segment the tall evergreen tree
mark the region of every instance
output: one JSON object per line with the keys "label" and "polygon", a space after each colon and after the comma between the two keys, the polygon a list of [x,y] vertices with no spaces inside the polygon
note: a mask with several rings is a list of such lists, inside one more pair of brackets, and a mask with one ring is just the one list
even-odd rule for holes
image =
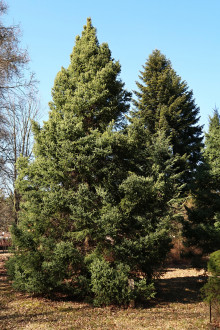
{"label": "tall evergreen tree", "polygon": [[182,81],[173,69],[171,63],[159,50],[155,50],[149,57],[144,66],[140,76],[141,82],[137,82],[138,91],[135,92],[137,98],[134,102],[136,107],[136,111],[133,115],[141,119],[151,134],[155,134],[159,130],[163,130],[166,136],[171,138],[171,142],[173,153],[181,156],[185,155],[187,160],[186,164],[182,161],[179,165],[181,170],[185,170],[184,181],[189,182],[195,171],[197,164],[201,157],[200,151],[202,144],[202,129],[198,122],[199,109],[195,104],[192,91],[189,90],[185,81]]}
{"label": "tall evergreen tree", "polygon": [[209,130],[207,134],[205,136],[205,149],[204,156],[206,161],[209,165],[211,169],[213,175],[218,183],[219,187],[220,185],[220,116],[217,109],[215,109],[214,112],[213,117],[210,117],[209,126]]}
{"label": "tall evergreen tree", "polygon": [[205,136],[205,147],[203,155],[204,157],[203,161],[198,168],[196,179],[196,183],[192,191],[193,201],[192,207],[187,208],[188,214],[188,220],[184,222],[184,234],[187,239],[188,245],[195,246],[201,248],[203,253],[210,253],[220,249],[220,193],[219,195],[220,186],[220,118],[217,110],[215,110],[213,117],[210,117],[209,128],[208,132]]}
{"label": "tall evergreen tree", "polygon": [[113,119],[116,125],[120,125],[123,114],[128,111],[128,106],[127,102],[130,96],[123,88],[124,84],[117,78],[120,72],[120,64],[112,59],[110,50],[106,42],[99,46],[96,34],[96,30],[92,27],[90,18],[88,19],[87,24],[82,33],[82,37],[77,36],[75,45],[71,57],[71,64],[67,70],[63,68],[58,74],[55,81],[54,87],[52,91],[53,100],[50,104],[51,111],[51,117],[58,113],[69,113],[74,114],[78,121],[82,121],[84,131],[97,128],[102,132]]}
{"label": "tall evergreen tree", "polygon": [[102,198],[105,194],[101,188],[105,183],[106,189],[112,190],[112,196],[117,195],[117,178],[122,172],[119,167],[112,165],[112,143],[113,135],[112,128],[121,125],[123,113],[128,112],[129,106],[130,94],[124,89],[124,85],[118,77],[120,70],[120,65],[112,59],[110,51],[107,44],[99,45],[96,35],[96,31],[89,18],[81,36],[76,38],[76,42],[71,55],[71,63],[67,69],[62,68],[57,75],[52,92],[53,100],[50,104],[49,120],[40,128],[38,124],[33,123],[35,138],[34,154],[35,158],[33,162],[28,163],[27,159],[21,157],[18,168],[19,173],[17,188],[23,197],[19,219],[20,223],[14,230],[14,242],[20,249],[15,262],[18,272],[13,268],[13,276],[18,286],[26,290],[37,292],[44,292],[57,286],[65,278],[69,278],[71,271],[75,275],[84,269],[84,257],[97,246],[97,242],[105,241],[105,228],[100,219],[102,211]]}
{"label": "tall evergreen tree", "polygon": [[[137,121],[130,128],[118,130],[123,122],[123,115],[129,108],[130,94],[124,90],[124,85],[119,79],[120,65],[111,58],[111,54],[107,44],[99,45],[94,28],[89,18],[81,37],[77,37],[68,70],[63,68],[58,74],[52,91],[53,99],[49,119],[41,128],[35,123],[33,127],[35,135],[34,161],[29,163],[24,157],[20,159],[17,187],[22,196],[22,200],[18,226],[14,226],[13,233],[15,249],[15,256],[9,261],[8,268],[15,287],[32,292],[43,292],[65,287],[81,297],[88,294],[94,295],[96,304],[109,303],[123,303],[140,296],[150,297],[152,288],[149,284],[153,275],[161,266],[170,247],[169,222],[175,213],[175,205],[178,201],[179,187],[176,182],[179,177],[173,169],[176,159],[169,147],[169,142],[165,137],[163,132],[152,140],[144,126]],[[129,287],[128,280],[134,281],[134,288]]]}

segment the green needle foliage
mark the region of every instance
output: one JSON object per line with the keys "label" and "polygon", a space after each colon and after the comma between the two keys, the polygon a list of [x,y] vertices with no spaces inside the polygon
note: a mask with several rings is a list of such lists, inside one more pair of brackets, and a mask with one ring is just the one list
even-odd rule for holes
{"label": "green needle foliage", "polygon": [[212,305],[212,310],[216,310],[218,318],[220,317],[220,250],[219,250],[212,253],[208,262],[208,270],[210,274],[208,281],[201,290],[205,301]]}
{"label": "green needle foliage", "polygon": [[144,66],[140,76],[141,82],[137,82],[138,91],[135,92],[137,98],[133,101],[136,108],[134,115],[142,121],[151,134],[156,134],[159,130],[163,130],[166,136],[170,138],[170,144],[175,155],[185,156],[185,161],[181,157],[178,165],[181,171],[186,171],[183,178],[185,183],[189,183],[193,177],[199,160],[201,159],[202,133],[202,128],[198,125],[199,117],[199,109],[195,104],[192,91],[188,89],[186,82],[181,80],[172,67],[171,63],[159,50],[155,50],[149,57]]}
{"label": "green needle foliage", "polygon": [[196,178],[196,183],[192,192],[193,200],[193,204],[191,208],[187,208],[189,221],[185,221],[184,226],[184,236],[186,236],[188,241],[188,245],[194,246],[202,248],[204,253],[210,253],[220,248],[220,195],[219,193],[220,187],[220,121],[218,111],[216,109],[212,118],[210,117],[209,129],[205,139],[204,159],[198,168]]}
{"label": "green needle foliage", "polygon": [[126,304],[131,299],[139,299],[141,295],[146,300],[153,296],[152,278],[158,274],[170,247],[170,220],[177,216],[176,211],[179,201],[180,185],[180,172],[175,171],[175,164],[179,161],[170,148],[170,141],[165,136],[164,132],[159,132],[152,138],[141,122],[135,119],[129,128],[125,126],[123,119],[129,107],[130,94],[124,89],[124,85],[118,77],[121,65],[113,60],[107,44],[99,45],[96,35],[96,31],[89,18],[81,36],[76,38],[76,42],[71,55],[71,62],[68,69],[62,68],[56,78],[52,92],[53,100],[50,104],[49,120],[41,128],[34,122],[35,145],[34,149],[35,159],[31,162],[24,158],[19,158],[17,188],[22,196],[19,224],[13,227],[14,257],[9,260],[8,269],[15,287],[30,292],[44,293],[62,289],[79,298],[91,297],[96,305],[113,303]]}
{"label": "green needle foliage", "polygon": [[209,126],[209,130],[207,134],[205,136],[205,152],[204,154],[206,162],[208,163],[211,169],[212,174],[220,188],[220,117],[217,109],[215,109],[214,112],[213,117],[210,117]]}
{"label": "green needle foliage", "polygon": [[[71,62],[67,70],[63,68],[57,75],[52,93],[53,100],[50,104],[49,120],[40,128],[37,124],[33,123],[35,138],[34,154],[35,160],[29,163],[27,159],[21,158],[18,165],[19,171],[17,186],[22,196],[21,208],[18,227],[13,229],[14,243],[19,251],[11,262],[9,268],[14,280],[14,285],[28,291],[37,292],[43,292],[53,290],[60,286],[67,279],[73,281],[72,287],[77,286],[76,282],[80,279],[79,274],[88,276],[89,272],[88,268],[85,264],[84,257],[91,252],[105,241],[106,233],[105,223],[102,217],[107,216],[108,212],[105,199],[114,200],[117,196],[117,185],[121,175],[125,175],[117,164],[117,159],[113,162],[113,148],[117,141],[117,134],[115,128],[122,126],[122,116],[129,108],[130,93],[126,92],[123,84],[118,77],[120,70],[120,65],[112,59],[110,51],[107,44],[99,45],[96,35],[96,31],[89,18],[81,36],[76,38],[76,42],[71,55]],[[85,284],[81,277],[81,282]]]}

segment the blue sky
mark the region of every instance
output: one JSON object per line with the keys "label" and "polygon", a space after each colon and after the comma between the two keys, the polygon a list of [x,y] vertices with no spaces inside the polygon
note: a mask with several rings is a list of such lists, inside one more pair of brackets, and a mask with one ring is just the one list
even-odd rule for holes
{"label": "blue sky", "polygon": [[7,24],[20,24],[22,32],[22,46],[27,48],[31,59],[30,68],[34,71],[39,82],[39,89],[44,120],[48,119],[48,103],[51,99],[51,89],[53,85],[55,76],[62,66],[67,67],[69,63],[69,57],[75,42],[75,37],[80,34],[86,22],[87,17],[91,17],[93,24],[97,29],[97,35],[100,43],[107,42],[115,59],[120,61],[122,67],[121,78],[129,92],[136,89],[135,81],[138,80],[138,75],[150,53],[157,48],[171,60],[174,69],[193,91],[196,103],[200,108],[201,124],[205,124],[205,129],[208,129],[208,118],[215,106],[220,107],[220,0],[130,0],[112,0],[107,2],[102,0],[83,0],[79,1],[71,0],[7,0],[9,6],[7,18]]}

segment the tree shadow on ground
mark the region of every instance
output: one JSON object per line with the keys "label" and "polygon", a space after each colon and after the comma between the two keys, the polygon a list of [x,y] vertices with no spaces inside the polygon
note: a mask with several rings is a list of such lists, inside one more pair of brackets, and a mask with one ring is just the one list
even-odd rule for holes
{"label": "tree shadow on ground", "polygon": [[207,277],[203,275],[196,276],[175,277],[171,278],[164,278],[157,280],[155,285],[157,293],[156,299],[158,303],[194,303],[201,302],[202,298],[200,290],[207,280]]}

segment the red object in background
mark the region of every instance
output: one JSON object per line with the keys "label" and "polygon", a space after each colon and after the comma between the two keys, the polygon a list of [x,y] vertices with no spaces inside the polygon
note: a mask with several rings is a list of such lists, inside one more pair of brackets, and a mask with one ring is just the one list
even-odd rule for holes
{"label": "red object in background", "polygon": [[10,233],[6,232],[0,232],[0,251],[1,249],[4,250],[11,246],[11,237]]}

